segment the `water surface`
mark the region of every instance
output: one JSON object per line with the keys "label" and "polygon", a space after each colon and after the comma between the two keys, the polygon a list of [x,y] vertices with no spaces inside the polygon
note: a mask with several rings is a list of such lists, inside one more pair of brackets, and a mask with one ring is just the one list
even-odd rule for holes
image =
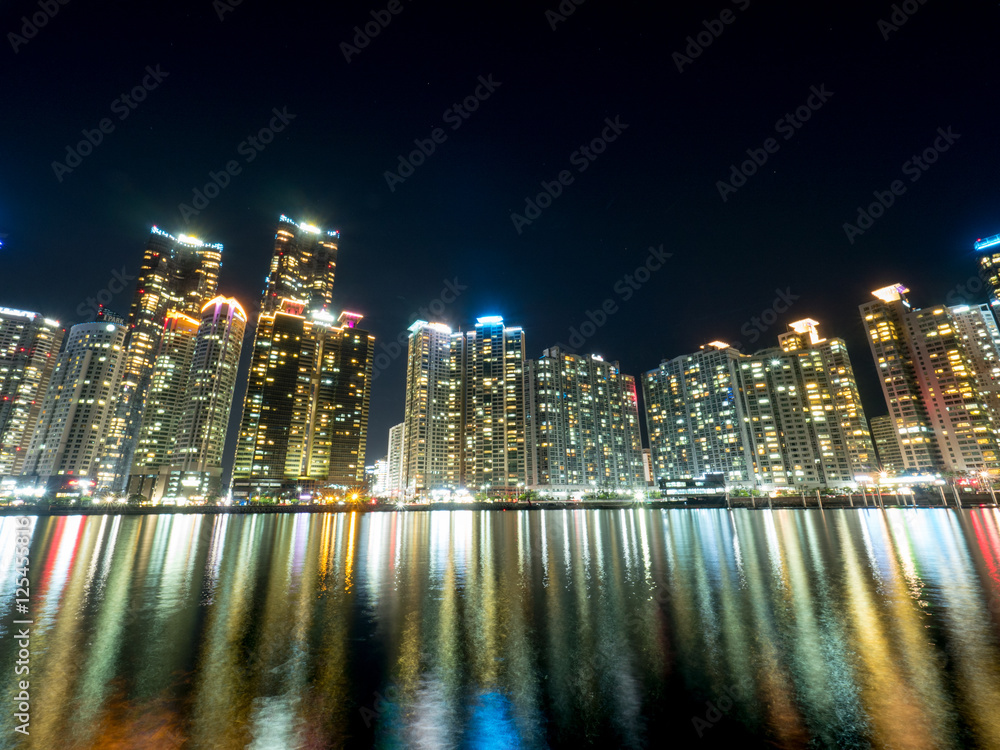
{"label": "water surface", "polygon": [[[1000,514],[995,510],[918,509],[805,511],[640,510],[456,511],[219,516],[69,517],[31,519],[31,735],[20,737],[10,711],[0,714],[0,746],[34,748],[231,748],[422,747],[431,748],[740,746],[787,747],[1000,748]],[[0,519],[1,624],[0,681],[5,696],[15,694],[13,518]]]}

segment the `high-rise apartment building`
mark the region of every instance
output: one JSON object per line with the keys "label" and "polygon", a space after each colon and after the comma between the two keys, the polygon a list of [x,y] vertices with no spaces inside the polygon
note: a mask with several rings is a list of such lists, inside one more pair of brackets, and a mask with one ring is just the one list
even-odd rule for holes
{"label": "high-rise apartment building", "polygon": [[221,491],[222,460],[227,428],[235,392],[239,360],[247,316],[235,299],[218,297],[205,305],[198,320],[177,311],[168,311],[158,354],[155,361],[129,489],[129,493],[139,493],[153,500],[200,500],[219,495]]}
{"label": "high-rise apartment building", "polygon": [[390,428],[387,452],[388,469],[387,488],[389,496],[396,498],[401,497],[404,486],[403,481],[403,453],[404,447],[405,423],[400,423]]}
{"label": "high-rise apartment building", "polygon": [[166,314],[158,351],[154,359],[152,374],[128,488],[128,494],[139,494],[157,502],[165,495],[166,473],[161,479],[161,471],[165,471],[170,465],[171,454],[179,434],[181,416],[189,396],[188,387],[197,334],[200,324],[199,320],[173,309]]}
{"label": "high-rise apartment building", "polygon": [[540,359],[527,361],[527,427],[529,450],[527,486],[552,492],[637,490],[646,486],[640,433],[637,400],[634,379],[621,373],[617,362],[606,362],[597,355],[576,355],[553,347],[544,351]]}
{"label": "high-rise apartment building", "polygon": [[894,420],[891,415],[884,415],[870,419],[872,439],[878,456],[880,470],[893,474],[904,471],[903,457]]}
{"label": "high-rise apartment building", "polygon": [[860,310],[891,417],[896,423],[905,471],[916,473],[938,470],[942,462],[934,430],[922,399],[921,387],[904,320],[911,311],[910,304],[904,295],[910,290],[900,284],[873,291],[874,300],[861,305]]}
{"label": "high-rise apartment building", "polygon": [[114,417],[115,399],[125,363],[126,326],[106,320],[76,325],[70,329],[64,349],[59,355],[50,380],[37,426],[33,434],[21,475],[35,478],[49,485],[76,483],[82,489],[91,489],[96,482],[100,457],[104,454],[111,421]]}
{"label": "high-rise apartment building", "polygon": [[171,453],[171,481],[167,497],[210,497],[221,493],[223,455],[228,425],[235,394],[240,357],[247,320],[246,312],[235,299],[220,296],[212,300],[202,309],[200,325],[197,332],[187,388],[187,397],[179,422],[180,429]]}
{"label": "high-rise apartment building", "polygon": [[475,327],[468,332],[452,334],[451,360],[452,376],[456,384],[454,412],[458,420],[462,454],[459,486],[473,492],[480,491],[513,494],[525,488],[528,472],[528,457],[526,433],[525,362],[525,343],[523,330],[519,327],[507,327],[500,316],[478,317]]}
{"label": "high-rise apartment building", "polygon": [[748,430],[754,449],[754,468],[756,484],[767,489],[790,488],[843,487],[854,484],[856,476],[868,473],[878,465],[845,342],[841,339],[826,339],[819,337],[816,320],[806,319],[790,324],[789,332],[779,335],[779,347],[755,353],[740,362],[741,390]]}
{"label": "high-rise apartment building", "polygon": [[727,483],[734,486],[753,486],[754,447],[748,435],[745,404],[740,398],[740,366],[745,356],[724,342],[716,341],[702,347],[698,352],[663,361],[657,369],[647,372],[643,378],[643,393],[650,447],[653,479],[687,480],[702,477],[708,474],[722,474]]}
{"label": "high-rise apartment building", "polygon": [[65,333],[58,321],[46,318],[37,313],[0,307],[0,477],[17,477],[23,467],[32,435],[37,425],[43,402]]}
{"label": "high-rise apartment building", "polygon": [[898,284],[872,292],[876,299],[860,306],[875,362],[880,371],[886,401],[897,428],[905,471],[912,472],[945,471],[959,473],[1000,472],[993,377],[1000,350],[996,327],[987,306],[939,306],[915,310],[906,299],[907,288]]}
{"label": "high-rise apartment building", "polygon": [[336,319],[322,308],[308,311],[304,302],[285,299],[275,311],[260,313],[234,468],[234,495],[281,492],[295,486],[352,488],[364,485],[364,467],[375,338],[357,325],[363,316],[344,312]]}
{"label": "high-rise apartment building", "polygon": [[815,320],[807,319],[792,323],[788,332],[779,336],[779,346],[746,356],[722,342],[713,342],[695,353],[666,361],[644,376],[644,396],[654,478],[658,481],[690,480],[720,473],[728,486],[773,490],[847,486],[875,466],[875,455],[844,340],[820,338]]}
{"label": "high-rise apartment building", "polygon": [[424,496],[439,491],[463,490],[514,495],[526,486],[529,460],[526,439],[526,407],[524,341],[522,328],[506,326],[500,316],[479,317],[472,331],[454,332],[443,324],[417,321],[411,326],[408,353],[406,405],[403,434],[402,467],[402,487],[407,496]]}
{"label": "high-rise apartment building", "polygon": [[460,482],[460,423],[453,417],[460,384],[452,378],[451,367],[452,330],[446,325],[417,320],[410,326],[407,365],[404,427],[402,432],[406,436],[402,448],[402,485],[408,496],[421,495],[433,490],[458,489]]}
{"label": "high-rise apartment building", "polygon": [[105,451],[100,460],[99,485],[121,492],[127,483],[139,437],[147,397],[152,380],[154,361],[159,351],[167,313],[172,310],[197,319],[203,307],[216,296],[223,246],[184,235],[174,236],[154,226],[151,230],[143,256],[128,320],[127,354],[123,378],[116,399],[116,410],[110,425]]}

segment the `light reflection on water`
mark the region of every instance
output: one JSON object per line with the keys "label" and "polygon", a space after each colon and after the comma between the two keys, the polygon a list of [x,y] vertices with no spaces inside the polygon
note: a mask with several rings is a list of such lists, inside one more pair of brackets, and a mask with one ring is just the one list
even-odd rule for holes
{"label": "light reflection on water", "polygon": [[[442,511],[397,513],[42,518],[32,528],[31,735],[18,746],[36,748],[144,747],[240,748],[403,747],[449,748],[694,746],[704,742],[774,747],[1000,747],[1000,515],[994,509],[861,511],[585,510],[509,512]],[[0,557],[4,597],[0,663],[14,665],[12,555]],[[17,745],[13,717],[5,711],[0,719],[0,747]],[[0,519],[0,541],[12,554],[14,518]],[[13,666],[0,672],[6,696],[16,692]]]}

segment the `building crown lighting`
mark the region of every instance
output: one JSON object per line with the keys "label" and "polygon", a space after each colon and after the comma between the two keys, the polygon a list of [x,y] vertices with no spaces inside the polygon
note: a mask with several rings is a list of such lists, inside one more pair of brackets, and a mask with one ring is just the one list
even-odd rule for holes
{"label": "building crown lighting", "polygon": [[977,252],[1000,244],[1000,234],[983,239],[978,239],[974,244],[974,248]]}
{"label": "building crown lighting", "polygon": [[[295,221],[287,216],[283,214],[279,216],[279,221],[291,224],[303,231],[315,234],[320,234],[324,233],[323,230],[314,225],[303,222],[301,223]],[[340,234],[339,230],[329,230],[325,232],[328,237],[339,238]]]}
{"label": "building crown lighting", "polygon": [[225,248],[222,243],[208,244],[196,238],[183,234],[176,237],[160,229],[155,225],[151,227],[150,233],[165,237],[175,242],[194,247],[205,247],[221,251]]}
{"label": "building crown lighting", "polygon": [[202,307],[202,312],[216,305],[229,305],[237,311],[245,322],[248,318],[244,309],[238,301],[234,298],[219,295],[211,300]]}
{"label": "building crown lighting", "polygon": [[811,344],[818,344],[825,340],[819,336],[817,328],[820,322],[812,319],[803,319],[789,324],[789,327],[795,332],[799,334],[809,334]]}
{"label": "building crown lighting", "polygon": [[871,292],[873,296],[885,302],[890,302],[900,300],[904,294],[908,293],[910,290],[903,285],[897,283]]}

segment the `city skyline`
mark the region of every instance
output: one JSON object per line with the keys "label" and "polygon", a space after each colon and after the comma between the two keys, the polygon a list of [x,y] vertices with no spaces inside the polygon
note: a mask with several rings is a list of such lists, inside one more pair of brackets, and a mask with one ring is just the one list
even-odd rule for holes
{"label": "city skyline", "polygon": [[[297,222],[282,213],[277,221],[278,232],[275,236],[275,251],[272,255],[271,268],[265,280],[261,301],[264,309],[271,309],[271,313],[278,312],[274,300],[279,299],[277,288],[283,283],[286,287],[280,293],[285,294],[301,294],[305,296],[314,295],[314,303],[303,302],[303,311],[308,306],[324,311],[336,302],[336,294],[333,290],[333,278],[336,268],[340,235],[338,230],[321,230],[314,225],[307,222]],[[208,248],[214,253],[209,273],[205,275],[198,271],[198,262],[187,263],[188,270],[177,277],[181,282],[172,282],[180,289],[189,289],[185,292],[179,292],[175,302],[168,304],[169,298],[159,305],[165,308],[183,306],[183,298],[186,294],[191,300],[189,305],[196,305],[203,295],[199,296],[198,286],[206,284],[205,293],[212,293],[218,287],[219,271],[221,264],[219,260],[223,247],[222,243],[208,244],[195,237],[184,235],[176,237],[154,225],[150,231],[150,241],[145,251],[145,266],[144,279],[159,278],[155,274],[156,263],[150,261],[150,248],[161,249],[180,248],[187,252]],[[286,263],[286,257],[280,249],[281,243],[293,238],[288,229],[295,229],[300,236],[307,238],[311,241],[324,238],[318,247],[325,245],[330,249],[322,252],[329,252],[329,257],[322,257],[323,276],[317,276],[316,256],[312,251],[307,251],[301,262],[300,275],[306,284],[300,288],[288,280],[282,281],[281,276],[287,272],[281,270],[280,263]],[[978,286],[967,283],[967,287],[977,288],[977,295],[972,295],[970,290],[969,297],[975,296],[981,299],[986,298],[991,294],[995,296],[996,284],[989,282],[988,275],[992,266],[996,261],[996,254],[987,252],[996,245],[996,238],[976,239],[972,246],[977,250],[981,276]],[[782,297],[780,288],[770,317],[762,315],[760,319],[754,319],[750,322],[772,334],[784,323],[789,323],[789,308],[796,302],[801,309],[802,303],[792,298],[791,304],[780,305],[776,303],[788,299],[787,295]],[[366,421],[364,429],[367,451],[354,468],[363,471],[364,465],[373,463],[375,459],[385,456],[380,446],[387,443],[378,436],[371,437],[372,430],[370,424]],[[234,420],[239,420],[242,409],[234,402],[232,412],[233,417],[226,431],[226,449],[223,463],[225,476],[229,476],[233,465]],[[985,324],[992,333],[990,337],[995,343],[1000,340],[1000,335],[991,314],[985,317],[988,306],[982,303],[978,305],[973,304],[971,309],[979,311],[978,324],[965,324],[973,326],[969,329],[974,335],[978,327],[982,328]],[[866,388],[861,388],[862,396],[862,404],[866,399],[869,405],[866,409],[874,417],[882,416],[878,413],[887,407],[884,401],[878,398],[878,391],[874,394],[867,392]],[[380,358],[385,359],[391,351],[384,343],[376,340],[375,347],[369,352],[377,372],[379,368]],[[247,375],[247,363],[245,359],[239,368],[235,389],[236,394],[235,399],[239,398],[238,394],[245,388]],[[428,324],[441,330],[447,330],[446,339],[456,335],[462,339],[470,331],[462,331],[462,326],[458,326],[455,332],[441,322]],[[140,302],[151,297],[144,297],[137,282],[133,300],[131,319],[135,317],[137,309],[141,312]],[[585,333],[598,328],[597,324],[602,322],[602,318],[591,315],[589,319],[591,327],[581,324],[578,329],[573,329],[576,334]],[[102,448],[102,467],[108,466],[106,456],[111,454],[107,444],[114,438],[115,430],[109,430],[109,436]],[[532,469],[527,463],[512,485],[527,484],[528,474]],[[129,350],[133,352],[138,348],[142,351],[147,351],[149,347],[158,344],[147,335],[142,339],[146,343],[141,347],[130,346]],[[647,430],[646,419],[640,419],[644,445],[649,446],[649,434]],[[576,350],[570,347],[566,350],[572,355],[585,356],[596,355],[596,351]],[[525,362],[529,363],[535,359],[532,355],[536,346],[525,349]],[[138,355],[126,353],[125,372],[129,371],[129,362],[139,359]],[[193,272],[204,277],[208,281],[197,281],[198,276],[192,276],[190,282],[184,282],[185,275]],[[462,481],[452,480],[445,482],[444,486],[466,486],[464,479]],[[377,399],[373,411],[384,415],[386,410]],[[40,314],[14,310],[22,316],[33,315],[39,320],[44,319]],[[761,340],[761,348],[750,349],[751,354],[766,351],[765,341]],[[461,476],[458,462],[450,469],[456,477]],[[487,316],[480,321],[503,320],[498,316]],[[863,382],[866,367],[862,366],[858,380]],[[418,321],[409,326],[411,333],[416,325],[429,325]],[[252,342],[253,334],[248,331],[245,336],[248,343]],[[645,395],[639,413],[645,413]],[[439,303],[438,308],[444,308],[443,312],[448,313],[447,308],[443,303]],[[992,403],[1000,397],[993,393],[990,397]],[[958,320],[964,320],[971,315],[958,315]],[[394,419],[398,419],[402,414],[397,413],[389,415]],[[551,345],[542,350],[542,357],[552,347]],[[470,327],[473,333],[482,323]],[[558,344],[554,351],[558,351],[566,344]],[[886,292],[877,290],[873,293],[877,296]],[[746,352],[740,350],[739,356],[749,356]],[[132,472],[140,468],[138,461]],[[907,468],[915,468],[916,465],[907,464]],[[854,385],[854,393],[858,392],[858,386]],[[885,289],[891,291],[896,288],[891,286]],[[816,323],[806,318],[805,323]],[[102,311],[106,309],[99,305],[98,309]],[[364,411],[367,415],[370,411],[365,407]],[[358,485],[363,481],[363,477],[358,480]],[[952,304],[951,308],[962,308]],[[602,314],[609,316],[605,309]],[[872,303],[862,303],[863,307]],[[357,319],[351,325],[362,317],[357,315]],[[46,319],[51,323],[59,322]],[[310,264],[316,267],[310,270]],[[111,424],[115,424],[113,416]],[[147,360],[150,356],[143,355]],[[325,275],[326,281],[321,280]],[[280,227],[287,227],[283,231]],[[713,342],[719,344],[723,342]]]}

